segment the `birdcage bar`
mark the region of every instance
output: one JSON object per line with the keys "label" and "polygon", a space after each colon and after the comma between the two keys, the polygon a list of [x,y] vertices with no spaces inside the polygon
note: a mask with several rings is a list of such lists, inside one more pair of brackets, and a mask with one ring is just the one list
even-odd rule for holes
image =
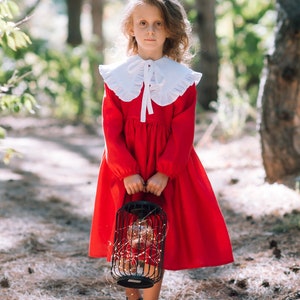
{"label": "birdcage bar", "polygon": [[116,216],[116,226],[112,260],[111,272],[112,276],[117,282],[120,285],[133,288],[147,288],[151,287],[162,278],[163,264],[164,247],[167,225],[166,213],[157,205],[153,203],[145,201],[136,201],[134,202],[129,202],[119,209]]}

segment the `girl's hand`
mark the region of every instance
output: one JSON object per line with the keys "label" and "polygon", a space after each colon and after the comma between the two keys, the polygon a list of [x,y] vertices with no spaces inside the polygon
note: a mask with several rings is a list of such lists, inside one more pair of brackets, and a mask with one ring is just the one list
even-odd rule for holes
{"label": "girl's hand", "polygon": [[126,190],[129,195],[135,194],[136,193],[145,191],[145,183],[143,179],[139,174],[135,174],[127,177],[123,179],[124,185]]}
{"label": "girl's hand", "polygon": [[168,176],[162,173],[158,172],[148,179],[146,187],[146,191],[151,193],[159,197],[165,188],[168,182]]}

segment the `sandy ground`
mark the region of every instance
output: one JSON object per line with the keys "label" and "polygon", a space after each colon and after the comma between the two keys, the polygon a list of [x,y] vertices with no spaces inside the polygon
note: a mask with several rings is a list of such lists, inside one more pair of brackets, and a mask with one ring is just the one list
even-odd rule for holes
{"label": "sandy ground", "polygon": [[[38,120],[31,118],[23,119],[1,118],[0,123],[7,128],[8,136],[0,145],[1,148],[13,147],[21,153],[23,157],[15,157],[8,166],[0,163],[0,300],[46,300],[56,299],[71,300],[84,299],[88,300],[125,299],[122,289],[113,282],[110,276],[110,266],[103,259],[97,260],[88,258],[87,253],[90,225],[99,163],[103,147],[103,140],[100,129],[95,130],[82,125],[64,124],[52,119]],[[264,172],[261,161],[258,136],[251,130],[240,138],[232,141],[222,142],[217,139],[209,140],[197,150],[210,178],[226,220],[231,236],[235,259],[235,263],[221,267],[173,272],[166,272],[161,295],[162,300],[193,299],[216,300],[239,299],[300,299],[300,195],[294,190],[282,184],[267,184],[264,180]],[[203,133],[199,129],[198,136]],[[289,184],[293,188],[293,180]]]}

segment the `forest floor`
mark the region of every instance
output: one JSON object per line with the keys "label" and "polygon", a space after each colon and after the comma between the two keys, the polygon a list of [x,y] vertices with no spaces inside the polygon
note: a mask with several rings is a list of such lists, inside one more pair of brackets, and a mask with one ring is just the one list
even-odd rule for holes
{"label": "forest floor", "polygon": [[[0,164],[0,300],[50,300],[54,299],[73,300],[81,299],[90,300],[125,299],[122,289],[113,282],[110,275],[110,266],[102,259],[92,259],[87,256],[89,234],[99,162],[104,144],[100,128],[96,130],[88,126],[66,124],[53,119],[13,118],[1,118],[0,122],[7,130],[8,136],[1,144],[1,148],[12,147],[20,152],[22,156],[13,158],[9,165]],[[272,299],[283,299],[287,300],[300,299],[300,195],[294,189],[294,181],[272,184],[265,183],[260,151],[259,138],[251,125],[239,139],[222,141],[218,136],[207,140],[197,151],[207,171],[217,196],[229,229],[235,258],[235,263],[220,267],[172,272],[166,271],[161,296],[162,300],[183,300]],[[203,135],[203,129],[198,127],[197,136]]]}

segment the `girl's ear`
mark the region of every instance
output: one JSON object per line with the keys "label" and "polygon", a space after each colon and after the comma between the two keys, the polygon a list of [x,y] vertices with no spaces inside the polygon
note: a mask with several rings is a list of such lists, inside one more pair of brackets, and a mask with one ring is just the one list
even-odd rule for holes
{"label": "girl's ear", "polygon": [[133,28],[131,27],[129,31],[130,36],[134,37],[135,36]]}
{"label": "girl's ear", "polygon": [[171,34],[169,30],[167,30],[166,38],[170,38],[171,36]]}
{"label": "girl's ear", "polygon": [[134,33],[133,25],[132,22],[129,24],[128,23],[127,31],[130,36],[134,37],[135,34]]}

